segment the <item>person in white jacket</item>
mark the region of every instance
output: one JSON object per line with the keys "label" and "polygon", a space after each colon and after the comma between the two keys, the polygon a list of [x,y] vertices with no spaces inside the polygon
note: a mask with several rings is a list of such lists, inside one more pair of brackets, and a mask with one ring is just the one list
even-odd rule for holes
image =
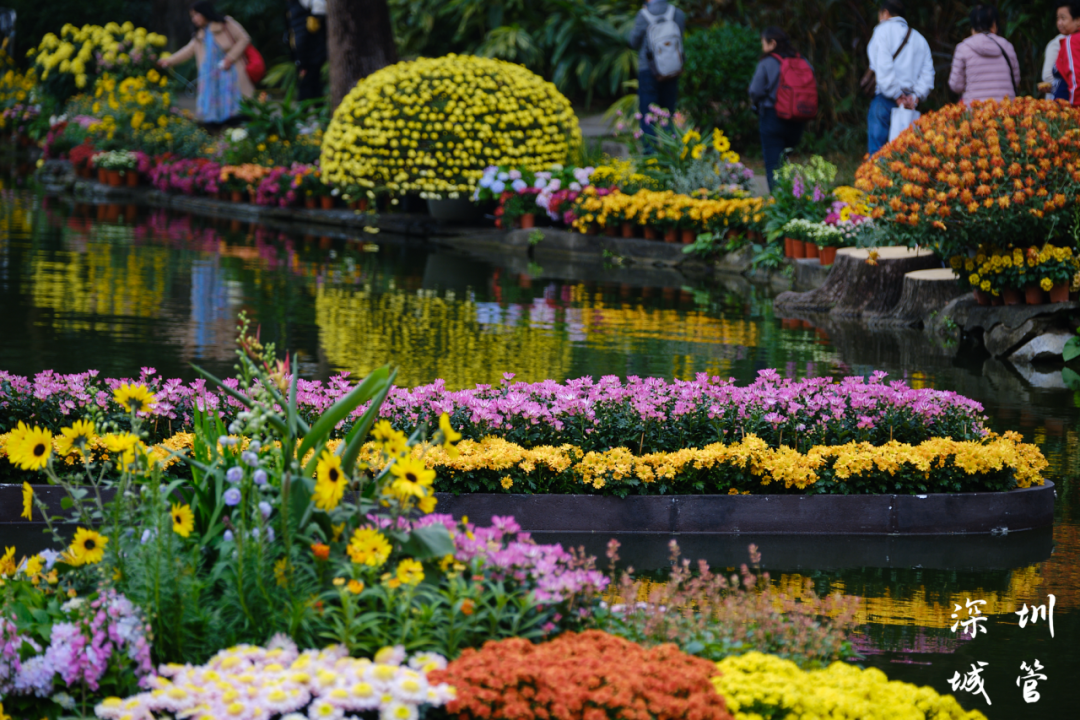
{"label": "person in white jacket", "polygon": [[1045,99],[1054,99],[1053,87],[1055,80],[1053,73],[1061,46],[1061,40],[1070,35],[1080,30],[1080,16],[1074,16],[1072,10],[1080,6],[1079,2],[1059,2],[1056,11],[1056,25],[1059,33],[1046,45],[1041,76],[1041,85],[1051,84],[1051,89],[1046,92]]}
{"label": "person in white jacket", "polygon": [[903,16],[904,10],[902,0],[883,0],[880,5],[879,20],[867,49],[870,67],[876,78],[876,94],[871,103],[868,115],[868,152],[872,155],[888,142],[892,108],[900,107],[915,109],[919,102],[926,99],[934,86],[934,68],[929,44],[920,33],[910,28]]}

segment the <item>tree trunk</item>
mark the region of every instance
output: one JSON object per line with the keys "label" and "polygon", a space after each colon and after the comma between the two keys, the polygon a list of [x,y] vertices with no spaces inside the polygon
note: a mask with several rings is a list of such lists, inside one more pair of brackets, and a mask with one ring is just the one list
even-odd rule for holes
{"label": "tree trunk", "polygon": [[900,299],[904,277],[910,271],[940,267],[940,261],[928,250],[917,251],[902,247],[876,248],[878,255],[875,265],[868,264],[869,251],[864,249],[846,248],[838,251],[834,265],[824,284],[815,290],[805,293],[784,292],[775,299],[774,306],[778,311],[815,312],[827,312],[834,316],[856,317],[880,315],[891,311]]}
{"label": "tree trunk", "polygon": [[336,108],[347,93],[363,78],[380,69],[398,61],[387,0],[327,0],[328,43],[332,108]]}
{"label": "tree trunk", "polygon": [[933,313],[939,311],[955,298],[964,295],[970,295],[970,291],[961,288],[953,271],[947,268],[937,268],[910,272],[904,275],[901,298],[893,309],[876,320],[880,324],[915,326],[925,324],[928,317]]}

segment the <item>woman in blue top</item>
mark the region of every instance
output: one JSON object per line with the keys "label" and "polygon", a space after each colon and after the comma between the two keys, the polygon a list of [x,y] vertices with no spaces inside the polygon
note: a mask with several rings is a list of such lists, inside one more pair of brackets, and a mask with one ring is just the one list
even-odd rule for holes
{"label": "woman in blue top", "polygon": [[798,56],[785,32],[778,27],[770,26],[761,33],[762,55],[749,88],[752,103],[759,116],[759,129],[768,185],[772,191],[774,183],[774,172],[778,168],[784,151],[797,147],[803,133],[806,123],[778,118],[775,107],[780,79],[781,64],[776,55],[785,58]]}

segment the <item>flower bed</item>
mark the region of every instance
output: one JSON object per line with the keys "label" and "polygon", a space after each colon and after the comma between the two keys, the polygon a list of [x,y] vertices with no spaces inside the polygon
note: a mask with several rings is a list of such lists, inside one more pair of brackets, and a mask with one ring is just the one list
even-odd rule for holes
{"label": "flower bed", "polygon": [[[444,411],[466,439],[477,440],[494,435],[527,448],[572,443],[586,452],[629,446],[639,453],[673,451],[756,435],[772,447],[788,444],[807,449],[813,445],[837,445],[855,441],[880,445],[892,440],[916,445],[935,436],[977,441],[987,433],[981,404],[950,391],[911,388],[899,381],[889,382],[881,371],[866,379],[855,376],[835,382],[830,378],[784,380],[773,370],[765,370],[748,386],[701,373],[692,381],[606,377],[596,381],[587,377],[563,382],[514,383],[508,374],[505,384],[450,392],[440,382],[411,389],[393,388],[379,413],[398,429],[411,431],[425,423],[432,427]],[[120,412],[109,393],[124,380],[99,378],[96,371],[64,376],[47,370],[31,379],[0,371],[0,404],[9,430],[19,420],[44,424],[55,431],[62,424],[95,410],[108,414]],[[199,380],[191,383],[158,377],[149,367],[137,379],[155,391],[156,404],[144,412],[156,439],[190,428],[195,407],[218,411],[228,425],[243,407],[237,400]],[[298,380],[298,411],[310,421],[350,391],[347,373],[325,382]],[[346,433],[363,410],[359,409],[340,423],[336,433]]]}

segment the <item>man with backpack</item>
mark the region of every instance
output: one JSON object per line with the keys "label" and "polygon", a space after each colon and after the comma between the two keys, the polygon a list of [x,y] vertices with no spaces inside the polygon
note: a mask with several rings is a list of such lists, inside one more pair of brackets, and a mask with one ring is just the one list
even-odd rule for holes
{"label": "man with backpack", "polygon": [[650,105],[655,105],[674,112],[678,97],[678,78],[683,66],[683,47],[682,38],[685,31],[686,18],[684,12],[670,5],[667,0],[650,0],[637,15],[629,40],[630,47],[639,51],[638,87],[639,111],[641,115],[641,129],[644,134],[654,136],[656,131],[646,120]]}
{"label": "man with backpack", "polygon": [[875,29],[867,49],[870,70],[862,80],[863,89],[874,95],[868,114],[868,151],[871,156],[888,142],[893,109],[900,107],[914,110],[919,102],[927,98],[934,85],[934,70],[930,48],[924,37],[910,27],[903,16],[904,9],[902,0],[883,0],[880,4],[879,23]]}

